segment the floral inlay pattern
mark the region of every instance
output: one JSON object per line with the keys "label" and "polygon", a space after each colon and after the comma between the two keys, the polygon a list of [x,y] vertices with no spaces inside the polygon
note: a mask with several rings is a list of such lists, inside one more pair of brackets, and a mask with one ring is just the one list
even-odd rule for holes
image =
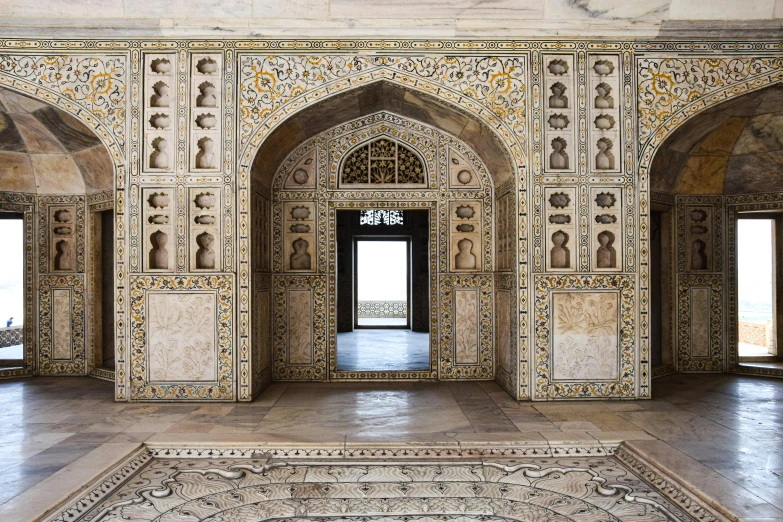
{"label": "floral inlay pattern", "polygon": [[57,522],[98,520],[105,522],[128,520],[199,521],[332,520],[342,522],[378,522],[392,520],[458,522],[545,521],[568,522],[623,521],[640,520],[648,522],[713,522],[725,520],[689,493],[665,494],[649,484],[669,485],[664,476],[650,475],[652,471],[631,454],[618,457],[525,458],[511,462],[494,459],[438,460],[383,462],[364,461],[356,459],[290,461],[243,458],[159,458],[140,455],[85,496],[80,495],[53,521]]}
{"label": "floral inlay pattern", "polygon": [[52,90],[80,105],[100,119],[112,133],[120,146],[125,144],[126,95],[126,85],[128,74],[125,56],[82,56],[78,55],[64,56],[33,56],[2,54],[0,58],[0,74],[12,75],[30,82]]}
{"label": "floral inlay pattern", "polygon": [[537,277],[535,288],[535,321],[536,325],[535,364],[535,392],[537,398],[561,399],[585,397],[633,397],[635,381],[635,339],[634,284],[633,276],[610,275],[565,275],[561,276],[547,275]]}
{"label": "floral inlay pattern", "polygon": [[215,330],[216,301],[215,294],[176,294],[155,292],[148,295],[149,317],[148,350],[150,369],[150,380],[155,382],[164,381],[214,381],[216,375],[214,334]]}
{"label": "floral inlay pattern", "polygon": [[177,399],[188,400],[233,399],[235,394],[233,327],[233,281],[231,275],[211,276],[139,276],[132,277],[130,284],[131,348],[131,396],[134,400]]}
{"label": "floral inlay pattern", "polygon": [[555,315],[555,326],[553,334],[553,380],[616,380],[618,375],[618,348],[617,293],[562,293],[558,292],[553,295]]}

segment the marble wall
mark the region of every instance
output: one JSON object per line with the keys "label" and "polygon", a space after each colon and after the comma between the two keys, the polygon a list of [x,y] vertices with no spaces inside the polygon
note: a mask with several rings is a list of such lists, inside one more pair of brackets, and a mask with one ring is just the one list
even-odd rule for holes
{"label": "marble wall", "polygon": [[[691,46],[659,41],[443,41],[353,42],[362,46],[396,48],[383,56],[335,47],[334,41],[101,41],[101,49],[42,56],[17,50],[28,43],[8,40],[0,57],[0,84],[60,108],[86,125],[108,151],[115,177],[116,243],[116,399],[121,400],[249,400],[273,379],[330,380],[391,378],[387,375],[339,373],[335,367],[335,215],[342,208],[418,208],[430,210],[432,368],[398,378],[497,379],[516,399],[649,398],[649,220],[651,164],[657,150],[681,124],[715,105],[782,80],[779,43],[708,43]],[[6,194],[7,205],[31,205],[35,212],[32,298],[39,310],[30,373],[82,374],[90,372],[89,312],[88,194],[46,194],[14,204]],[[676,248],[678,360],[680,370],[720,371],[732,367],[725,339],[731,339],[731,291],[732,205],[751,204],[747,199],[691,194],[673,199],[681,239]],[[381,138],[411,151],[410,160],[423,173],[380,189],[357,178],[344,178],[344,164],[361,146]],[[278,150],[267,157],[264,146]]]}

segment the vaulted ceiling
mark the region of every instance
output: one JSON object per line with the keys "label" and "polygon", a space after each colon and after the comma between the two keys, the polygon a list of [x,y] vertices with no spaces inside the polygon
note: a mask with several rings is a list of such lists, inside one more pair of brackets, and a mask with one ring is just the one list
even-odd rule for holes
{"label": "vaulted ceiling", "polygon": [[723,103],[692,118],[670,136],[656,154],[651,168],[650,181],[652,190],[681,194],[736,194],[783,191],[783,85],[777,84]]}
{"label": "vaulted ceiling", "polygon": [[99,192],[113,188],[113,164],[105,147],[92,131],[74,117],[54,107],[9,90],[0,88],[0,191],[48,194],[79,194]]}

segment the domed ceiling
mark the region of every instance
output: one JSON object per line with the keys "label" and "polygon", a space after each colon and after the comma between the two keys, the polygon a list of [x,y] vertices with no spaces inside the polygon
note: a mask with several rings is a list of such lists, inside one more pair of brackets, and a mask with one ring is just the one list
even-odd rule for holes
{"label": "domed ceiling", "polygon": [[688,121],[667,140],[654,158],[650,176],[652,190],[681,194],[736,194],[783,191],[783,85],[778,84],[739,97],[710,109]]}
{"label": "domed ceiling", "polygon": [[0,191],[46,194],[79,194],[100,192],[113,189],[113,166],[107,150],[91,130],[71,115],[49,105],[0,87]]}

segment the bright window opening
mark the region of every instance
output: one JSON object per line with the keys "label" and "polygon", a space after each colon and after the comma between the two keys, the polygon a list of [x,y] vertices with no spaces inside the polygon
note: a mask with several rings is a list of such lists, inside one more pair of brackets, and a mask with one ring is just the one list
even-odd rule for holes
{"label": "bright window opening", "polygon": [[774,297],[773,272],[773,219],[739,219],[737,232],[738,272],[738,317],[739,321],[738,336],[739,345],[738,349],[740,357],[752,357],[769,356],[774,354],[773,301]]}
{"label": "bright window opening", "polygon": [[3,240],[3,253],[0,257],[0,333],[0,360],[5,361],[23,359],[22,328],[24,316],[24,257],[23,222],[21,218],[16,219],[0,219],[0,236]]}
{"label": "bright window opening", "polygon": [[361,326],[403,326],[408,324],[408,246],[406,241],[382,241],[360,240],[357,245],[357,324]]}

